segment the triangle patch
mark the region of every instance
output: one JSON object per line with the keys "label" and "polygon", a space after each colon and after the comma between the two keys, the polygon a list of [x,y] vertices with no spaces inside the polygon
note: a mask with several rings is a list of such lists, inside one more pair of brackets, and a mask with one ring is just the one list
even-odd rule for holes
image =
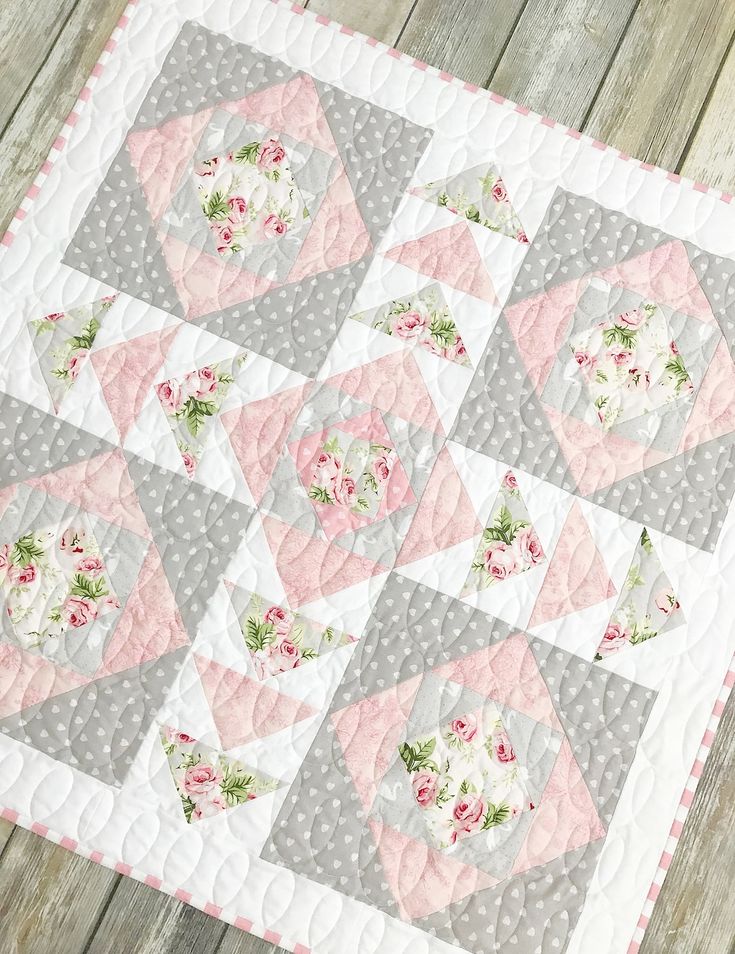
{"label": "triangle patch", "polygon": [[509,197],[505,184],[496,167],[491,164],[481,164],[441,180],[431,182],[412,190],[413,194],[438,205],[459,216],[486,228],[514,239],[523,244],[528,244],[528,239]]}
{"label": "triangle patch", "polygon": [[529,570],[546,561],[544,550],[533,526],[514,474],[509,470],[504,476],[492,510],[490,520],[483,532],[461,596],[465,596],[498,584]]}
{"label": "triangle patch", "polygon": [[395,261],[414,271],[427,275],[441,282],[492,304],[496,301],[495,293],[489,276],[468,225],[463,221],[454,225],[429,233],[417,239],[411,240],[386,252],[386,257]]}
{"label": "triangle patch", "polygon": [[574,501],[565,521],[529,622],[529,628],[587,608],[604,601],[616,594],[616,590],[578,502]]}
{"label": "triangle patch", "polygon": [[278,789],[280,782],[250,768],[238,760],[234,759],[170,726],[162,726],[160,734],[161,741],[186,820],[190,823],[213,817]]}
{"label": "triangle patch", "polygon": [[208,703],[210,707],[219,736],[225,749],[230,749],[272,734],[313,716],[318,711],[302,701],[283,694],[272,687],[196,654],[194,657]]}
{"label": "triangle patch", "polygon": [[635,549],[630,567],[616,605],[595,656],[595,661],[599,661],[629,646],[634,646],[657,636],[686,622],[672,585],[654,549],[648,531],[644,528]]}

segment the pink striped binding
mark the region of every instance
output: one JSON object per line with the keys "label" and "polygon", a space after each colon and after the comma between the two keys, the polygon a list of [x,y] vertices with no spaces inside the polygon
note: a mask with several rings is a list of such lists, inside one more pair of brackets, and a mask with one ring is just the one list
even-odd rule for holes
{"label": "pink striped binding", "polygon": [[[157,877],[83,846],[75,840],[51,831],[44,825],[11,809],[0,808],[0,816],[92,861],[140,881],[241,929],[298,954],[312,954],[309,948],[285,938],[278,933],[163,881]],[[735,659],[734,655],[720,692],[674,818],[668,839],[627,953],[637,954],[655,902],[672,859],[707,756],[712,746],[722,713],[735,680]],[[64,149],[86,103],[90,101],[97,81],[132,17],[138,0],[130,0],[112,33],[50,151],[0,242],[0,246],[11,246],[15,236],[13,226],[22,222],[59,156]],[[504,104],[548,127],[561,129],[572,138],[584,140],[595,148],[612,152],[623,161],[635,161],[630,156],[580,132],[514,103],[497,94],[461,80],[445,71],[441,71],[321,15],[315,15],[289,0],[270,0],[289,9],[296,14],[311,17],[319,24],[349,36],[358,36],[365,42],[395,58],[475,94],[486,96],[495,104]],[[640,168],[692,188],[698,192],[711,194],[729,204],[732,200],[732,195],[639,160]]]}

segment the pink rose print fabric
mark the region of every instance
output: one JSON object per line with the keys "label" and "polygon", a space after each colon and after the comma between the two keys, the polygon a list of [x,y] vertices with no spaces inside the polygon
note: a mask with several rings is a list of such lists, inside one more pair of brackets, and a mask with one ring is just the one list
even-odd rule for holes
{"label": "pink rose print fabric", "polygon": [[546,561],[544,549],[532,524],[514,474],[509,470],[503,478],[498,496],[492,510],[491,522],[483,531],[469,574],[461,595],[465,596],[494,585],[528,570]]}
{"label": "pink rose print fabric", "polygon": [[286,152],[280,140],[272,136],[262,140],[249,142],[224,155],[212,157],[197,164],[193,173],[202,211],[215,238],[218,252],[224,257],[247,252],[255,246],[275,242],[309,216],[304,199],[294,179]]}
{"label": "pink rose print fabric", "polygon": [[640,307],[618,314],[571,339],[572,362],[583,377],[600,424],[607,432],[615,423],[633,419],[677,400],[693,400],[694,386],[677,346],[670,333],[664,313],[653,302],[645,302]]}
{"label": "pink rose print fabric", "polygon": [[319,503],[343,509],[355,515],[371,518],[375,516],[385,495],[389,480],[397,460],[395,449],[389,445],[358,438],[345,431],[333,429],[313,462],[308,496]]}
{"label": "pink rose print fabric", "polygon": [[39,362],[40,369],[56,411],[78,377],[88,358],[105,315],[117,298],[116,295],[103,298],[96,302],[63,312],[55,312],[29,322],[28,327]]}
{"label": "pink rose print fabric", "polygon": [[73,523],[32,531],[0,547],[0,576],[7,614],[22,647],[28,649],[40,649],[50,641],[57,640],[68,630],[77,630],[119,607],[120,603],[114,591],[99,547],[87,519],[81,515]]}
{"label": "pink rose print fabric", "polygon": [[439,285],[432,285],[409,297],[392,301],[374,309],[352,315],[353,319],[392,337],[407,346],[415,346],[463,367],[472,367],[470,360],[454,319]]}
{"label": "pink rose print fabric", "polygon": [[405,769],[411,777],[413,796],[436,848],[450,852],[458,841],[486,832],[515,818],[522,812],[535,808],[528,795],[525,770],[519,763],[496,706],[492,702],[479,711],[458,716],[432,734],[404,742],[398,748]]}
{"label": "pink rose print fabric", "polygon": [[427,183],[415,190],[414,194],[428,201],[435,203],[453,213],[490,230],[507,236],[523,244],[528,244],[526,233],[512,204],[504,181],[495,166],[479,165],[446,179]]}
{"label": "pink rose print fabric", "polygon": [[183,810],[187,822],[192,823],[216,816],[265,794],[275,791],[279,786],[279,782],[249,768],[241,762],[229,757],[213,748],[198,741],[189,735],[170,726],[163,726],[160,733],[161,741]]}
{"label": "pink rose print fabric", "polygon": [[330,651],[354,642],[354,636],[306,618],[300,614],[275,604],[256,593],[250,593],[233,587],[232,601],[236,611],[244,640],[259,679],[264,679],[294,670]]}
{"label": "pink rose print fabric", "polygon": [[658,558],[647,530],[644,528],[638,543],[617,604],[608,623],[595,656],[595,661],[599,661],[629,646],[636,646],[686,622],[674,589]]}
{"label": "pink rose print fabric", "polygon": [[204,440],[210,422],[218,413],[230,387],[234,380],[234,375],[246,358],[242,356],[233,361],[214,363],[192,371],[180,378],[170,378],[154,386],[156,394],[176,440],[187,475],[193,477],[202,455]]}

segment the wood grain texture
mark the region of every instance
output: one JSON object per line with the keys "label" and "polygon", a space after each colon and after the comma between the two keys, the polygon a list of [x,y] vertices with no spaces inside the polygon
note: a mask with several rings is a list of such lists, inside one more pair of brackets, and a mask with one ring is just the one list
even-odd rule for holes
{"label": "wood grain texture", "polygon": [[185,904],[146,885],[128,878],[122,878],[117,884],[101,917],[85,954],[110,954],[117,951],[126,954],[161,954],[165,952],[200,952],[206,954],[216,951],[228,925],[195,908]]}
{"label": "wood grain texture", "polygon": [[[47,8],[61,10],[58,20],[64,20],[67,7],[73,7],[46,58],[36,71],[30,63],[27,74],[26,92],[4,129],[0,155],[0,234],[4,231],[41,165],[126,5],[127,0],[76,0],[76,4],[69,4],[67,0],[45,0],[40,4],[24,1],[17,4],[2,4],[3,8],[14,5],[25,12],[25,19],[31,38],[37,38],[40,47],[46,41],[43,32],[37,36],[35,30],[36,10]],[[23,63],[24,49],[10,46],[16,74],[26,68]],[[17,79],[18,86],[23,86],[23,80]]]}
{"label": "wood grain texture", "polygon": [[576,129],[581,124],[613,58],[636,0],[529,0],[490,82],[490,87],[497,93]]}
{"label": "wood grain texture", "polygon": [[99,913],[120,876],[17,826],[2,854],[0,866],[0,924],[2,928],[2,953],[9,954],[80,954],[94,933]]}
{"label": "wood grain texture", "polygon": [[505,0],[501,3],[489,3],[485,0],[458,0],[448,3],[443,0],[418,0],[398,43],[400,50],[435,67],[448,71],[466,81],[479,86],[486,86],[496,68],[527,0]]}
{"label": "wood grain texture", "polygon": [[[216,954],[285,954],[283,949],[275,947],[268,942],[245,933],[231,926],[224,935],[220,945],[216,950]],[[312,954],[318,954],[317,950]]]}
{"label": "wood grain texture", "polygon": [[389,0],[389,2],[376,2],[376,0],[309,0],[308,4],[303,5],[312,12],[318,13],[387,44],[391,46],[395,45],[399,37],[413,6],[414,0]]}
{"label": "wood grain texture", "polygon": [[668,168],[676,168],[735,30],[735,3],[729,0],[641,0],[585,125],[585,131],[636,158]]}
{"label": "wood grain texture", "polygon": [[724,61],[720,75],[711,90],[699,117],[698,124],[685,150],[677,171],[690,178],[735,193],[735,136],[733,130],[735,115],[735,48],[732,44]]}
{"label": "wood grain texture", "polygon": [[3,853],[7,846],[15,827],[12,823],[3,818],[0,818],[0,860]]}

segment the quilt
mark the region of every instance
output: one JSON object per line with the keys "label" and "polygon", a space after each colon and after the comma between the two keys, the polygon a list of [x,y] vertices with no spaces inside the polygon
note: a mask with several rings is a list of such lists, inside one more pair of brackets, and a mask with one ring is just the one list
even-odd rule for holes
{"label": "quilt", "polygon": [[0,370],[0,802],[3,816],[299,954],[590,954],[636,954],[733,679],[734,626],[724,608],[735,581],[735,215],[728,196],[665,173],[296,7],[272,0],[142,0],[130,5],[2,243]]}

